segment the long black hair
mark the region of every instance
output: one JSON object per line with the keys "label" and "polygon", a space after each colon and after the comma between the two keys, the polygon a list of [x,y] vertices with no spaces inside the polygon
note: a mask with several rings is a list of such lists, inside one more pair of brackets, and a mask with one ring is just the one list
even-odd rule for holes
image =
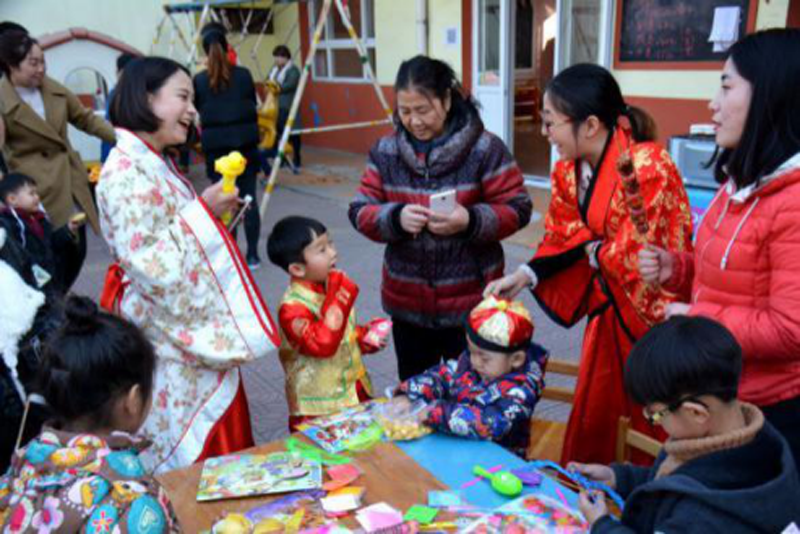
{"label": "long black hair", "polygon": [[773,172],[788,159],[800,151],[800,67],[800,29],[772,29],[754,33],[743,38],[730,48],[729,57],[739,74],[752,85],[752,96],[741,139],[736,148],[722,150],[716,160],[715,175],[717,182],[724,183],[730,176],[738,188],[748,187]]}
{"label": "long black hair", "polygon": [[104,428],[111,424],[114,402],[119,396],[127,393],[134,385],[138,385],[145,401],[151,397],[156,358],[153,346],[136,326],[121,318],[99,310],[95,303],[85,297],[70,296],[65,305],[65,320],[63,326],[49,338],[44,350],[42,366],[39,375],[40,390],[57,417],[62,423],[88,417],[97,428]]}
{"label": "long black hair", "polygon": [[[478,104],[459,82],[453,69],[445,62],[422,55],[418,55],[401,63],[397,74],[394,89],[396,94],[401,90],[415,90],[430,99],[435,98],[443,102],[450,98],[451,106],[446,119],[446,125],[459,125],[466,122],[470,117],[479,117]],[[395,123],[401,126],[397,110],[395,110]]]}
{"label": "long black hair", "polygon": [[559,112],[567,116],[572,122],[573,131],[577,133],[580,124],[591,116],[596,116],[609,131],[614,131],[620,116],[626,116],[631,123],[633,139],[638,142],[651,141],[657,137],[655,123],[651,116],[643,110],[626,104],[618,83],[607,69],[594,64],[584,63],[571,66],[563,70],[548,83],[545,91],[553,105]]}

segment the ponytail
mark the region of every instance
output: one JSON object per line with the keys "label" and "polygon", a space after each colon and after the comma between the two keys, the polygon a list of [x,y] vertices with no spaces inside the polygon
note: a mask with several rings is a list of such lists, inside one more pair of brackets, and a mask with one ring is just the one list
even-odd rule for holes
{"label": "ponytail", "polygon": [[546,92],[556,109],[572,121],[574,129],[591,116],[596,116],[610,132],[618,127],[620,118],[627,118],[630,123],[633,138],[636,142],[655,141],[657,131],[654,119],[642,109],[625,103],[620,87],[610,72],[604,68],[594,64],[582,63],[566,68],[550,81],[546,88]]}
{"label": "ponytail", "polygon": [[630,121],[633,139],[638,143],[644,142],[655,141],[658,133],[655,121],[651,115],[641,108],[634,106],[626,105],[625,110],[621,113]]}
{"label": "ponytail", "polygon": [[213,92],[217,93],[226,89],[230,83],[232,68],[233,67],[228,56],[228,44],[226,39],[224,26],[218,23],[208,23],[201,31],[202,45],[207,57],[207,63],[210,85]]}
{"label": "ponytail", "polygon": [[211,44],[208,59],[208,69],[211,88],[213,92],[217,93],[226,89],[230,83],[232,67],[228,58],[227,53],[219,42]]}

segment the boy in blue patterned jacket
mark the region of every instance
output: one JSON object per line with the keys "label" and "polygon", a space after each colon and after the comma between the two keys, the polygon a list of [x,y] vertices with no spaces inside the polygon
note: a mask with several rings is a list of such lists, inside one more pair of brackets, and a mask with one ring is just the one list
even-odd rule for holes
{"label": "boy in blue patterned jacket", "polygon": [[530,418],[544,386],[544,371],[548,355],[544,349],[531,341],[534,325],[528,312],[519,301],[510,301],[488,297],[471,311],[466,326],[468,349],[456,360],[447,361],[400,384],[392,402],[401,407],[419,400],[425,401],[428,405],[420,414],[421,421],[437,431],[475,439],[490,439],[523,457],[528,445]]}

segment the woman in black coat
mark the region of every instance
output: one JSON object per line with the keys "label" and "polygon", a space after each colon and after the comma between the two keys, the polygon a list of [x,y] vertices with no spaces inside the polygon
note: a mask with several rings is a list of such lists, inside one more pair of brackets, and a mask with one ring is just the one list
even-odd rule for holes
{"label": "woman in black coat", "polygon": [[[257,110],[257,102],[253,78],[247,69],[231,64],[228,55],[228,47],[224,27],[214,22],[205,26],[201,33],[203,47],[207,57],[207,69],[194,77],[195,105],[199,113],[202,127],[202,146],[206,159],[207,176],[215,183],[222,177],[214,171],[214,161],[234,150],[240,151],[247,160],[246,170],[237,180],[240,196],[251,195],[255,207],[257,175],[259,168]],[[252,270],[261,265],[257,251],[260,232],[260,218],[257,208],[250,208],[245,215],[244,224],[247,243],[247,262]]]}

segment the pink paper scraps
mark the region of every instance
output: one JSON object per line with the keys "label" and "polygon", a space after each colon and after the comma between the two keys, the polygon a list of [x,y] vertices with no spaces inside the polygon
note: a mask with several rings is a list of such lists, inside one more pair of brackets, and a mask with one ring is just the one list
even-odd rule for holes
{"label": "pink paper scraps", "polygon": [[361,473],[359,468],[352,464],[335,465],[327,469],[327,473],[331,480],[323,484],[323,489],[330,492],[349,485],[360,477]]}
{"label": "pink paper scraps", "polygon": [[403,523],[403,514],[386,503],[382,502],[364,508],[357,512],[356,517],[359,524],[368,532],[395,527]]}

